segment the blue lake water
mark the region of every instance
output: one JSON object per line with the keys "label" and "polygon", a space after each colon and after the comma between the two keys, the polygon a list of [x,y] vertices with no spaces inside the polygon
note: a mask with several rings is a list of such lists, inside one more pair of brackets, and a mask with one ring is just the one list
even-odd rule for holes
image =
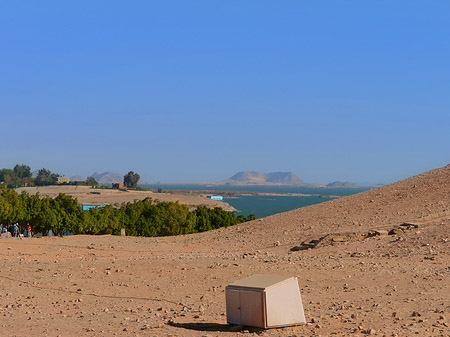
{"label": "blue lake water", "polygon": [[234,198],[224,198],[224,201],[240,211],[236,214],[245,214],[243,215],[255,214],[257,218],[265,217],[271,215],[282,212],[290,211],[290,210],[315,204],[332,199],[315,196],[300,197],[298,196],[246,196],[237,196]]}
{"label": "blue lake water", "polygon": [[227,185],[219,186],[195,185],[169,184],[159,184],[145,185],[141,185],[141,187],[145,188],[169,190],[199,190],[222,191],[230,191],[237,192],[241,191],[278,193],[291,193],[312,194],[312,196],[271,196],[249,195],[241,195],[237,194],[231,198],[224,197],[224,201],[239,210],[238,214],[245,214],[243,215],[255,214],[257,218],[268,216],[274,214],[331,200],[331,198],[323,197],[328,195],[341,196],[346,196],[367,190],[370,188],[328,188],[306,187],[276,186],[231,186]]}

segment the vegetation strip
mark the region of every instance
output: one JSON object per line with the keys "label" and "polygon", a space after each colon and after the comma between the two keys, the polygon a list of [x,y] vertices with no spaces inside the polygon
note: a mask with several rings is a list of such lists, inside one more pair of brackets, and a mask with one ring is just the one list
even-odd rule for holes
{"label": "vegetation strip", "polygon": [[18,223],[21,231],[30,223],[33,233],[41,233],[45,235],[51,231],[54,235],[77,234],[108,234],[119,235],[124,227],[127,235],[138,236],[166,236],[195,233],[229,226],[255,219],[254,214],[247,217],[243,215],[236,216],[236,212],[228,212],[219,207],[212,209],[201,206],[191,212],[186,205],[175,202],[162,202],[148,198],[132,202],[124,203],[118,208],[109,205],[99,208],[92,208],[84,212],[74,197],[61,194],[54,198],[30,195],[26,192],[18,193],[11,189],[5,188],[0,190],[0,221],[3,225]]}

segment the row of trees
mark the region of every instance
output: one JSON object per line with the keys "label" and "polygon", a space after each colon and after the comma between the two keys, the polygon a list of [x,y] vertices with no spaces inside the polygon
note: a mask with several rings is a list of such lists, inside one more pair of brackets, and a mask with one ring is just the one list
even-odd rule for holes
{"label": "row of trees", "polygon": [[[24,186],[44,186],[57,184],[59,174],[51,172],[50,170],[43,168],[38,171],[35,178],[32,177],[32,173],[30,167],[27,165],[22,164],[22,165],[17,164],[13,169],[4,168],[0,170],[0,186],[4,184],[4,187],[13,188]],[[124,185],[128,188],[137,188],[137,185],[140,179],[140,175],[130,170],[124,177]],[[98,182],[92,177],[88,177],[84,182],[71,182],[70,184],[78,185],[83,184],[90,186],[98,186]]]}
{"label": "row of trees", "polygon": [[[4,168],[0,170],[0,186],[2,185],[9,188],[15,188],[23,186],[44,186],[57,184],[58,177],[61,175],[52,172],[45,168],[39,169],[35,178],[32,177],[32,173],[30,168],[28,165],[22,164],[21,165],[17,164],[13,169]],[[85,182],[71,182],[71,184],[83,184],[91,186],[98,186],[98,182],[92,177],[88,177]]]}
{"label": "row of trees", "polygon": [[13,169],[4,168],[0,170],[0,181],[8,186],[12,187],[16,187],[25,185],[30,184],[33,182],[31,170],[29,166],[25,165],[21,165],[17,164]]}
{"label": "row of trees", "polygon": [[22,164],[21,165],[17,164],[13,169],[4,168],[0,170],[0,182],[10,188],[16,188],[22,186],[31,186],[35,185],[40,186],[56,184],[59,174],[53,173],[50,170],[43,168],[39,170],[35,178],[32,177],[32,173],[30,168],[28,165]]}
{"label": "row of trees", "polygon": [[195,233],[232,225],[255,219],[254,214],[247,217],[242,215],[238,216],[233,212],[227,212],[220,208],[209,209],[203,206],[191,211],[187,207],[176,202],[162,202],[149,198],[131,203],[125,203],[118,209],[110,205],[100,208],[93,208],[87,211],[83,211],[77,200],[62,193],[54,198],[31,195],[25,192],[19,194],[11,189],[0,189],[0,222],[5,225],[18,222],[22,232],[27,223],[31,224],[34,233],[39,232],[45,234],[50,230],[56,235],[62,235],[70,233],[77,234],[88,231],[93,234],[120,234],[121,228],[125,228],[128,235],[139,236],[163,236]]}

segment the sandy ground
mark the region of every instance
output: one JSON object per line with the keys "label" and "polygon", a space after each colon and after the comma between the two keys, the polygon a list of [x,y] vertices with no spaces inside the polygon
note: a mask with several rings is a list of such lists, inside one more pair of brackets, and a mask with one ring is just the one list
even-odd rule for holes
{"label": "sandy ground", "polygon": [[37,193],[44,196],[56,197],[60,192],[71,196],[77,199],[80,204],[86,203],[99,204],[111,204],[119,207],[122,202],[132,202],[135,200],[142,200],[149,197],[155,200],[175,202],[178,201],[182,204],[185,204],[192,209],[201,206],[206,206],[211,208],[220,207],[226,210],[232,211],[236,210],[227,203],[206,198],[207,194],[191,195],[171,193],[155,193],[148,191],[125,191],[109,189],[97,189],[86,186],[46,186],[42,187],[28,187],[15,189],[18,193],[25,191],[33,195]]}
{"label": "sandy ground", "polygon": [[[60,238],[0,239],[0,335],[5,336],[366,336],[450,336],[450,302],[450,167],[444,167],[388,186],[239,225],[199,234],[175,237],[151,238],[99,236],[72,236]],[[228,326],[226,322],[224,289],[227,284],[256,273],[298,276],[308,323],[299,326],[265,330]],[[406,221],[415,222],[419,227],[396,231],[391,235],[369,236],[376,228],[380,235]],[[313,237],[325,238],[314,249],[295,251],[290,249]]]}

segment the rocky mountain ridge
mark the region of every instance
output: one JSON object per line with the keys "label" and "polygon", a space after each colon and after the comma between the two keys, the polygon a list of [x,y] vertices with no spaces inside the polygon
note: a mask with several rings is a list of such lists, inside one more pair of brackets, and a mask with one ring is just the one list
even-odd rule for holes
{"label": "rocky mountain ridge", "polygon": [[267,173],[253,172],[243,171],[239,172],[228,179],[222,182],[229,185],[279,185],[302,186],[307,186],[308,184],[291,172],[275,172]]}
{"label": "rocky mountain ridge", "polygon": [[116,173],[112,172],[106,172],[100,173],[96,172],[91,175],[97,182],[102,183],[122,183],[123,181],[123,177],[125,177],[121,174]]}

